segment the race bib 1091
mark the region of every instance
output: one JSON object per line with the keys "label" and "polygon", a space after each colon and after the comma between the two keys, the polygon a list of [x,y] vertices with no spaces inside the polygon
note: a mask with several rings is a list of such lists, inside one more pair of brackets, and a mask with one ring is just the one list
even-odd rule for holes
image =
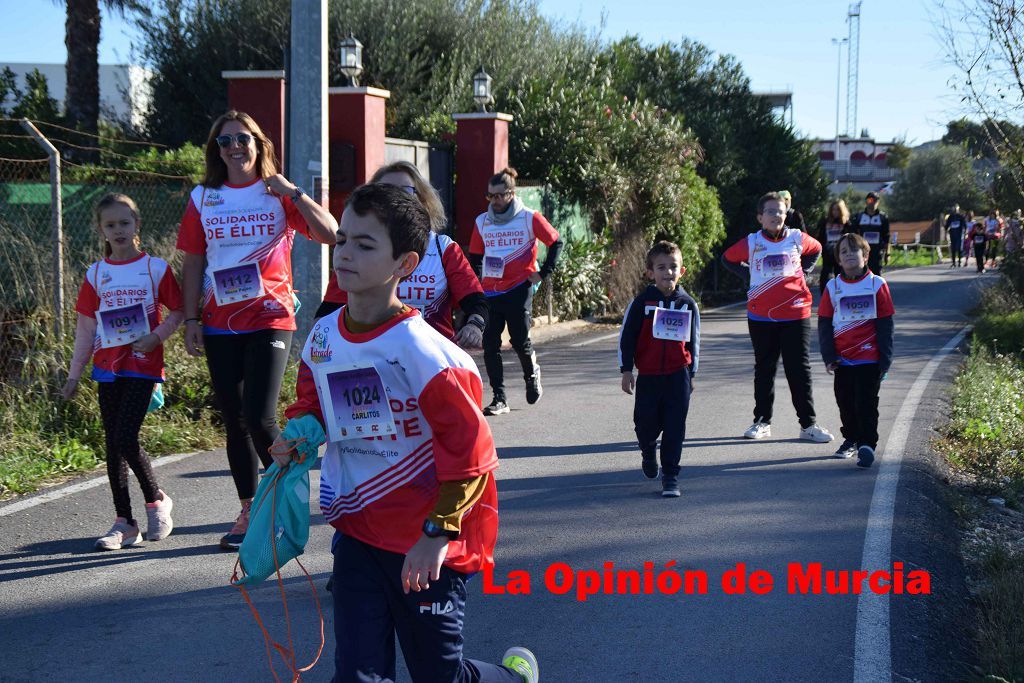
{"label": "race bib 1091", "polygon": [[101,347],[106,348],[127,345],[147,335],[151,332],[149,321],[144,303],[140,302],[127,306],[97,311],[98,323],[98,329]]}

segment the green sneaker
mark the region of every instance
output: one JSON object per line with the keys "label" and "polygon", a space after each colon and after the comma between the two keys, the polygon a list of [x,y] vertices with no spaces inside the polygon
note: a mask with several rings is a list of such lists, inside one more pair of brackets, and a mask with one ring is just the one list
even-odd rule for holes
{"label": "green sneaker", "polygon": [[539,667],[535,656],[531,651],[523,647],[516,646],[508,649],[505,653],[502,660],[502,665],[511,669],[522,676],[524,683],[537,683],[539,680]]}

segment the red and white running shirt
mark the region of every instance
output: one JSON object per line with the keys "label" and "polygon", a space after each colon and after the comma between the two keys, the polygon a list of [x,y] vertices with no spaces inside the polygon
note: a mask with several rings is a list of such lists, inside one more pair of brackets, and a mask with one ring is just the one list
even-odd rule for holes
{"label": "red and white running shirt", "polygon": [[[476,293],[482,293],[482,287],[460,246],[446,235],[435,234],[430,239],[422,260],[412,274],[400,282],[397,289],[397,295],[400,301],[420,311],[427,323],[449,339],[453,339],[455,334],[452,324],[452,309],[466,296]],[[325,302],[347,304],[347,293],[340,289],[336,276],[332,273],[324,298]]]}
{"label": "red and white running shirt", "polygon": [[[304,345],[296,388],[297,400],[285,412],[289,418],[308,413],[320,419],[329,438],[321,469],[320,505],[326,520],[343,533],[387,551],[405,554],[420,537],[422,523],[434,510],[442,481],[459,481],[477,477],[498,468],[498,461],[492,434],[482,414],[482,386],[479,373],[471,357],[428,325],[417,311],[411,310],[366,333],[352,333],[343,325],[344,307],[317,321]],[[445,566],[469,574],[493,563],[493,550],[497,533],[497,492],[492,476],[482,497],[463,517],[459,539],[449,543]],[[348,420],[372,421],[373,425],[366,433],[381,432],[380,426],[393,427],[393,434],[332,440],[331,433]]]}
{"label": "red and white running shirt", "polygon": [[[205,255],[207,262],[203,284],[202,319],[205,334],[235,334],[267,329],[295,330],[290,257],[295,230],[309,238],[309,227],[290,199],[276,197],[268,191],[261,178],[247,185],[235,186],[226,183],[219,188],[194,187],[180,227],[177,248],[187,253]],[[245,288],[240,295],[231,290],[243,277],[248,286],[261,288],[262,294]],[[218,295],[224,295],[224,302],[218,304]],[[220,288],[217,296],[214,291],[215,284]]]}
{"label": "red and white running shirt", "polygon": [[559,239],[559,234],[541,214],[525,207],[507,223],[500,225],[492,223],[489,214],[485,212],[477,217],[469,246],[470,254],[483,255],[482,274],[483,293],[489,297],[505,293],[526,281],[532,273],[537,272],[537,239],[549,246]]}
{"label": "red and white running shirt", "polygon": [[154,330],[161,322],[161,305],[173,311],[183,307],[181,291],[172,271],[166,261],[144,253],[128,261],[100,260],[88,268],[77,298],[76,312],[97,319],[97,332],[94,340],[92,379],[102,382],[113,382],[117,376],[150,379],[161,383],[164,379],[163,344],[159,345],[147,354],[133,350],[130,344],[101,348],[99,311],[110,311],[135,304],[144,304],[150,330]]}
{"label": "red and white running shirt", "polygon": [[760,321],[788,321],[805,319],[811,316],[812,296],[804,278],[801,262],[803,256],[820,254],[822,245],[811,236],[799,230],[784,228],[777,239],[769,239],[761,229],[734,244],[724,254],[725,259],[736,264],[745,262],[749,264],[750,276],[747,310],[749,319]]}
{"label": "red and white running shirt", "polygon": [[828,282],[819,305],[819,317],[832,319],[834,344],[841,365],[859,365],[879,362],[876,319],[894,316],[894,308],[890,292],[885,279],[869,272],[859,279],[849,282],[842,273]]}

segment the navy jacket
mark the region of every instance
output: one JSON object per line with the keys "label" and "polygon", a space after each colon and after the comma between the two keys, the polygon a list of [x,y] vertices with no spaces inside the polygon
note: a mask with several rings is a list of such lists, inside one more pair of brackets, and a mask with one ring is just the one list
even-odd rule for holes
{"label": "navy jacket", "polygon": [[[698,367],[700,340],[700,318],[696,302],[682,287],[678,287],[670,296],[665,296],[655,285],[649,285],[629,306],[625,315],[619,341],[619,363],[621,372],[633,371],[634,365],[640,375],[667,375],[688,367],[691,378],[696,374]],[[653,319],[654,309],[658,307],[691,311],[690,342],[657,339],[653,335]]]}

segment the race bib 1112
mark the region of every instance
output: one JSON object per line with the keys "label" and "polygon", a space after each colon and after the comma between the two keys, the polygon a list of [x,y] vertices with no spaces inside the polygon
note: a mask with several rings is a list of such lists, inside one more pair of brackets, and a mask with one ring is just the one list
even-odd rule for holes
{"label": "race bib 1112", "polygon": [[218,306],[219,306],[262,297],[265,292],[258,263],[248,262],[219,268],[212,271],[215,299]]}

